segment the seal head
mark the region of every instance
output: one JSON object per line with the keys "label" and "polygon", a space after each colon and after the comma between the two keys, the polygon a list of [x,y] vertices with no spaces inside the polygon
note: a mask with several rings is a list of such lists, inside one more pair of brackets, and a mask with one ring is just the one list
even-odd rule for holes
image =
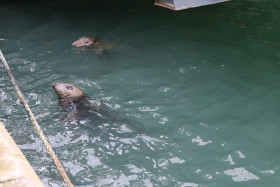
{"label": "seal head", "polygon": [[61,102],[69,102],[67,103],[79,101],[81,98],[85,97],[85,95],[83,91],[71,84],[63,83],[56,83],[52,85],[53,88],[58,97],[60,103]]}
{"label": "seal head", "polygon": [[83,37],[74,42],[72,44],[73,47],[78,47],[76,48],[83,47],[95,47],[101,44],[100,40],[95,38],[89,37]]}

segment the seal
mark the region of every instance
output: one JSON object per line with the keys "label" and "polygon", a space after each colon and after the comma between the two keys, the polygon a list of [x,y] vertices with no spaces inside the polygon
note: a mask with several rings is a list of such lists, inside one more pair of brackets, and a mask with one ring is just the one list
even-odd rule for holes
{"label": "seal", "polygon": [[74,103],[80,102],[86,100],[87,97],[82,90],[78,88],[71,84],[63,83],[56,83],[52,85],[53,88],[58,97],[59,101],[59,102],[61,106],[69,104]]}
{"label": "seal", "polygon": [[[77,124],[81,121],[87,121],[94,125],[106,125],[110,124],[113,126],[117,124],[128,125],[129,132],[138,131],[137,125],[139,127],[135,121],[132,121],[119,113],[110,110],[106,105],[101,102],[97,103],[92,101],[82,90],[71,84],[63,83],[56,83],[52,85],[52,87],[58,97],[59,103],[59,107],[62,111],[66,112],[66,118],[62,122],[63,125],[73,124]],[[130,129],[130,128],[131,126],[134,130]]]}
{"label": "seal", "polygon": [[94,51],[101,54],[101,53],[112,50],[114,47],[114,45],[107,42],[104,42],[99,39],[98,39],[91,37],[82,37],[72,43],[72,46],[78,48],[86,48],[93,49],[93,51]]}
{"label": "seal", "polygon": [[105,106],[99,107],[96,105],[91,103],[89,98],[82,90],[71,84],[63,83],[56,83],[52,85],[52,86],[55,92],[58,97],[59,105],[58,105],[60,109],[67,112],[72,112],[68,115],[70,116],[74,116],[76,114],[81,115],[79,114],[86,113],[84,114],[90,113],[87,111],[94,111],[92,110],[101,111],[100,109],[105,109]]}
{"label": "seal", "polygon": [[84,47],[93,48],[99,45],[101,45],[101,41],[98,39],[91,37],[83,37],[79,39],[72,43],[72,46],[75,47],[79,48],[80,47]]}
{"label": "seal", "polygon": [[100,118],[104,118],[103,116],[108,113],[104,106],[99,106],[95,104],[91,103],[89,98],[82,90],[71,84],[63,83],[54,83],[52,86],[55,92],[58,97],[59,105],[58,103],[59,109],[60,109],[65,112],[66,112],[67,117],[66,118],[63,122],[63,124],[76,124],[77,119],[82,116],[94,116],[93,118],[95,119]]}

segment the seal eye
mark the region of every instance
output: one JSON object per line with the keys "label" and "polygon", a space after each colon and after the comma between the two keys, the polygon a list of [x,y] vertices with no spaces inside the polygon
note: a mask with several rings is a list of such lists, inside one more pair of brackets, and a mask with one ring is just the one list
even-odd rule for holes
{"label": "seal eye", "polygon": [[87,44],[90,42],[87,40],[85,40],[84,43]]}
{"label": "seal eye", "polygon": [[71,86],[66,86],[66,89],[71,90],[73,90],[73,87]]}

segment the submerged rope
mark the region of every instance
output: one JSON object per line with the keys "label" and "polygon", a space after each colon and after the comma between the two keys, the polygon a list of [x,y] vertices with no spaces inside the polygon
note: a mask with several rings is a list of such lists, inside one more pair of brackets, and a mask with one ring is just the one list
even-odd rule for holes
{"label": "submerged rope", "polygon": [[11,72],[9,67],[1,50],[0,51],[0,59],[2,62],[10,79],[13,84],[13,85],[18,97],[23,105],[32,123],[35,127],[35,128],[47,151],[49,155],[53,161],[59,173],[68,187],[73,187],[73,185],[68,177],[56,155],[48,141],[44,135],[32,112],[28,104],[20,90],[20,89],[16,81]]}

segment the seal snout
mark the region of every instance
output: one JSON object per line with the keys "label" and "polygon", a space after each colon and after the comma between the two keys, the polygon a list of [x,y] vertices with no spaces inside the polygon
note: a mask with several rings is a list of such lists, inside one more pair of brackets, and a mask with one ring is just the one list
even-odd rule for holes
{"label": "seal snout", "polygon": [[76,41],[72,43],[72,45],[73,47],[77,47],[77,42]]}
{"label": "seal snout", "polygon": [[52,88],[55,88],[57,85],[57,83],[54,83],[52,86]]}

